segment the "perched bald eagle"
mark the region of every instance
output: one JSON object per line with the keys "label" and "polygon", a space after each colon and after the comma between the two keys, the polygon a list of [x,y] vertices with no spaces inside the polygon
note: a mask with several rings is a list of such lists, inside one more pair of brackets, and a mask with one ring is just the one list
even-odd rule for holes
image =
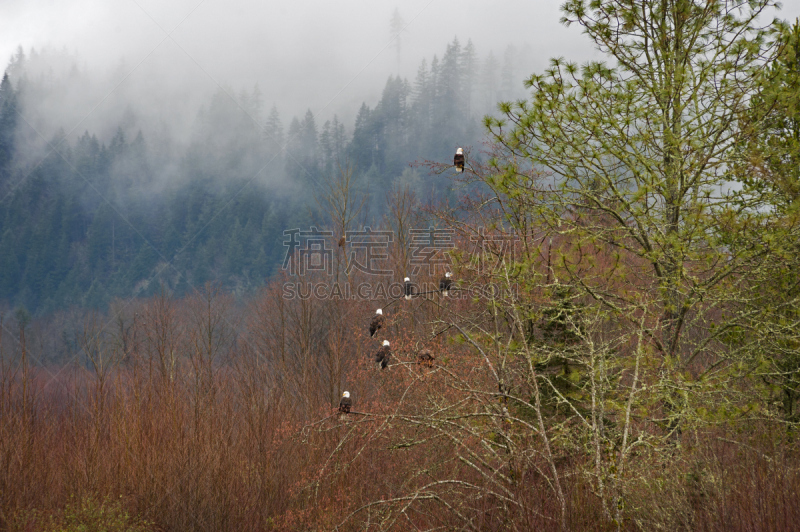
{"label": "perched bald eagle", "polygon": [[440,279],[439,287],[441,292],[444,297],[448,296],[452,283],[451,276],[451,272],[446,272],[444,277]]}
{"label": "perched bald eagle", "polygon": [[424,349],[418,353],[418,357],[417,360],[418,364],[431,368],[434,366],[434,358],[430,350]]}
{"label": "perched bald eagle", "polygon": [[385,319],[382,313],[382,309],[376,309],[376,314],[371,321],[369,331],[371,337],[374,337],[378,330],[380,330],[384,324]]}
{"label": "perched bald eagle", "polygon": [[411,282],[409,277],[405,277],[404,280],[404,296],[406,300],[410,300],[413,294],[413,285]]}
{"label": "perched bald eagle", "polygon": [[342,236],[338,242],[338,246],[340,247],[344,247],[346,242],[346,240],[345,236]]}
{"label": "perched bald eagle", "polygon": [[384,340],[381,348],[376,352],[375,357],[375,362],[379,363],[382,369],[384,369],[388,366],[389,360],[391,353],[390,347],[390,343],[388,340]]}
{"label": "perched bald eagle", "polygon": [[454,165],[458,173],[463,172],[465,164],[465,157],[463,153],[462,148],[458,148],[456,153],[454,157]]}
{"label": "perched bald eagle", "polygon": [[351,407],[351,403],[350,394],[348,391],[344,391],[341,399],[340,400],[338,411],[343,414],[347,414],[350,413]]}

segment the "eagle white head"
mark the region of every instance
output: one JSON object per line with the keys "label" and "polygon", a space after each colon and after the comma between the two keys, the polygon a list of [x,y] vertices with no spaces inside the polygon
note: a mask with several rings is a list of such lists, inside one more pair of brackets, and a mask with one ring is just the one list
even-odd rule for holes
{"label": "eagle white head", "polygon": [[450,272],[446,272],[445,275],[445,277],[449,279],[451,277],[451,273]]}
{"label": "eagle white head", "polygon": [[404,280],[404,282],[410,282],[410,278],[409,277],[405,277]]}
{"label": "eagle white head", "polygon": [[376,310],[376,314],[378,315],[382,315],[382,308],[381,310],[380,308]]}
{"label": "eagle white head", "polygon": [[344,391],[343,393],[343,397],[345,398],[349,398],[350,397],[350,393],[348,391]]}
{"label": "eagle white head", "polygon": [[462,153],[462,148],[458,148],[456,153],[458,154],[462,154],[463,152]]}
{"label": "eagle white head", "polygon": [[385,346],[389,346],[390,344],[391,343],[387,340],[384,340],[382,345]]}

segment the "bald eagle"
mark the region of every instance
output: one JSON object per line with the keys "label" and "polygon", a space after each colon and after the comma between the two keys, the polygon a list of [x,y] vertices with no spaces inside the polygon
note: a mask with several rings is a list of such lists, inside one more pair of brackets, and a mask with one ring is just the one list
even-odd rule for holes
{"label": "bald eagle", "polygon": [[385,369],[388,365],[391,352],[390,347],[390,343],[388,340],[384,340],[381,348],[376,352],[375,357],[375,362],[379,363],[382,369]]}
{"label": "bald eagle", "polygon": [[406,300],[410,300],[413,294],[413,285],[411,282],[409,277],[405,277],[404,280],[404,296]]}
{"label": "bald eagle", "polygon": [[448,296],[452,283],[451,276],[451,272],[446,272],[444,277],[440,279],[439,287],[441,292],[444,297]]}
{"label": "bald eagle", "polygon": [[384,324],[385,319],[382,313],[382,309],[376,309],[376,314],[371,321],[369,329],[370,335],[373,338],[379,329],[380,330]]}
{"label": "bald eagle", "polygon": [[430,350],[424,349],[418,353],[418,358],[417,360],[418,364],[423,365],[430,368],[434,366],[434,358]]}
{"label": "bald eagle", "polygon": [[345,246],[346,240],[345,236],[342,236],[338,242],[338,246],[343,248]]}
{"label": "bald eagle", "polygon": [[458,148],[456,153],[454,157],[454,165],[458,173],[463,172],[465,164],[465,157],[463,153],[462,148]]}
{"label": "bald eagle", "polygon": [[348,391],[344,391],[340,400],[338,411],[343,414],[347,414],[350,413],[351,407],[351,403],[350,394]]}

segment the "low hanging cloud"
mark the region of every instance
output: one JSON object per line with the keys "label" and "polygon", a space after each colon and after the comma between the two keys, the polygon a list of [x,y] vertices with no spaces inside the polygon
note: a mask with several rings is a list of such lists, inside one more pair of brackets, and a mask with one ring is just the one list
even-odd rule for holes
{"label": "low hanging cloud", "polygon": [[[412,81],[421,60],[441,53],[456,35],[464,45],[471,38],[481,57],[492,51],[501,61],[506,46],[516,43],[517,78],[546,68],[550,57],[562,56],[580,62],[600,57],[578,26],[567,28],[560,24],[560,3],[548,0],[489,3],[477,0],[410,0],[403,3],[355,0],[284,2],[197,0],[119,0],[4,0],[0,5],[0,61],[11,57],[20,45],[28,54],[32,48],[58,51],[63,59],[46,66],[44,75],[53,70],[74,70],[82,77],[40,111],[52,119],[38,125],[49,136],[59,127],[81,134],[85,129],[107,137],[131,109],[141,122],[167,127],[176,138],[187,137],[199,107],[220,89],[233,96],[258,84],[266,109],[277,104],[285,122],[309,109],[324,120],[336,114],[350,125],[362,101],[375,105],[388,76],[399,74]],[[389,25],[395,8],[403,20],[399,55]],[[792,19],[800,13],[800,0],[788,0],[779,16]]]}

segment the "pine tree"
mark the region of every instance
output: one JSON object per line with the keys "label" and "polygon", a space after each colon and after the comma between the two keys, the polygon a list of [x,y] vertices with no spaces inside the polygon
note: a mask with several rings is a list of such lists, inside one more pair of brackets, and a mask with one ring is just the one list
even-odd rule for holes
{"label": "pine tree", "polygon": [[301,124],[301,148],[303,157],[308,158],[315,158],[318,145],[318,134],[314,116],[310,109],[308,109]]}
{"label": "pine tree", "polygon": [[343,164],[343,162],[347,141],[345,134],[344,124],[340,122],[335,114],[334,116],[331,128],[332,136],[332,154],[335,164]]}
{"label": "pine tree", "polygon": [[376,142],[375,136],[372,129],[371,112],[368,106],[364,103],[359,110],[355,123],[353,137],[349,147],[349,154],[357,169],[364,171],[372,166],[373,158],[373,153]]}
{"label": "pine tree", "polygon": [[228,244],[225,257],[226,261],[226,267],[228,275],[239,275],[246,266],[245,256],[244,231],[237,216],[227,239]]}
{"label": "pine tree", "polygon": [[11,229],[6,229],[0,239],[0,299],[7,300],[13,299],[17,293],[19,288],[20,270],[13,233]]}
{"label": "pine tree", "polygon": [[23,49],[21,45],[19,45],[14,56],[12,57],[6,70],[6,74],[8,75],[17,82],[24,76],[27,60]]}
{"label": "pine tree", "polygon": [[283,126],[276,106],[273,105],[265,124],[264,131],[264,137],[266,145],[266,155],[269,162],[274,162],[276,166],[282,158],[282,152],[284,148],[284,139]]}
{"label": "pine tree", "polygon": [[333,168],[333,140],[332,125],[330,120],[326,120],[324,124],[320,135],[319,142],[321,158],[321,165],[324,175],[330,175]]}
{"label": "pine tree", "polygon": [[462,92],[464,100],[465,118],[471,118],[473,111],[473,99],[474,85],[473,81],[478,73],[476,71],[478,66],[477,53],[471,39],[468,39],[467,45],[463,49],[460,60],[462,77]]}
{"label": "pine tree", "polygon": [[408,118],[407,99],[410,92],[410,88],[407,82],[399,77],[390,76],[385,87],[380,101],[371,116],[372,126],[376,136],[376,152],[373,161],[385,176],[391,178],[396,177],[402,170],[408,150]]}
{"label": "pine tree", "polygon": [[749,122],[752,133],[737,148],[741,161],[735,169],[736,177],[750,189],[766,196],[766,202],[785,213],[800,202],[800,18],[793,26],[782,31],[781,40],[781,54],[761,73],[759,91],[751,103],[751,114]]}
{"label": "pine tree", "polygon": [[304,179],[310,183],[315,183],[319,181],[319,167],[320,163],[318,155],[318,133],[315,118],[310,109],[307,111],[301,124],[300,137],[300,148],[301,158],[299,162],[302,167]]}
{"label": "pine tree", "polygon": [[429,92],[431,100],[431,114],[434,113],[436,104],[437,104],[439,95],[441,91],[440,86],[440,62],[437,55],[435,53],[431,62],[430,73],[428,80]]}
{"label": "pine tree", "polygon": [[410,128],[418,142],[413,143],[413,147],[418,153],[421,148],[423,143],[427,142],[431,124],[431,109],[433,104],[431,78],[430,74],[427,67],[427,61],[423,59],[417,71],[417,73],[411,93],[413,100],[411,114],[411,121]]}
{"label": "pine tree", "polygon": [[287,177],[291,180],[296,182],[300,180],[303,172],[301,164],[302,154],[302,132],[300,122],[295,116],[290,123],[287,134],[286,149],[286,156],[285,161]]}
{"label": "pine tree", "polygon": [[442,60],[437,93],[437,106],[438,116],[444,121],[454,120],[458,106],[463,106],[464,102],[463,87],[463,71],[461,46],[457,38],[454,38],[453,42],[448,45]]}
{"label": "pine tree", "polygon": [[11,161],[13,157],[15,148],[14,142],[18,117],[17,108],[17,96],[13,88],[7,72],[0,83],[0,187],[6,182],[9,176]]}

